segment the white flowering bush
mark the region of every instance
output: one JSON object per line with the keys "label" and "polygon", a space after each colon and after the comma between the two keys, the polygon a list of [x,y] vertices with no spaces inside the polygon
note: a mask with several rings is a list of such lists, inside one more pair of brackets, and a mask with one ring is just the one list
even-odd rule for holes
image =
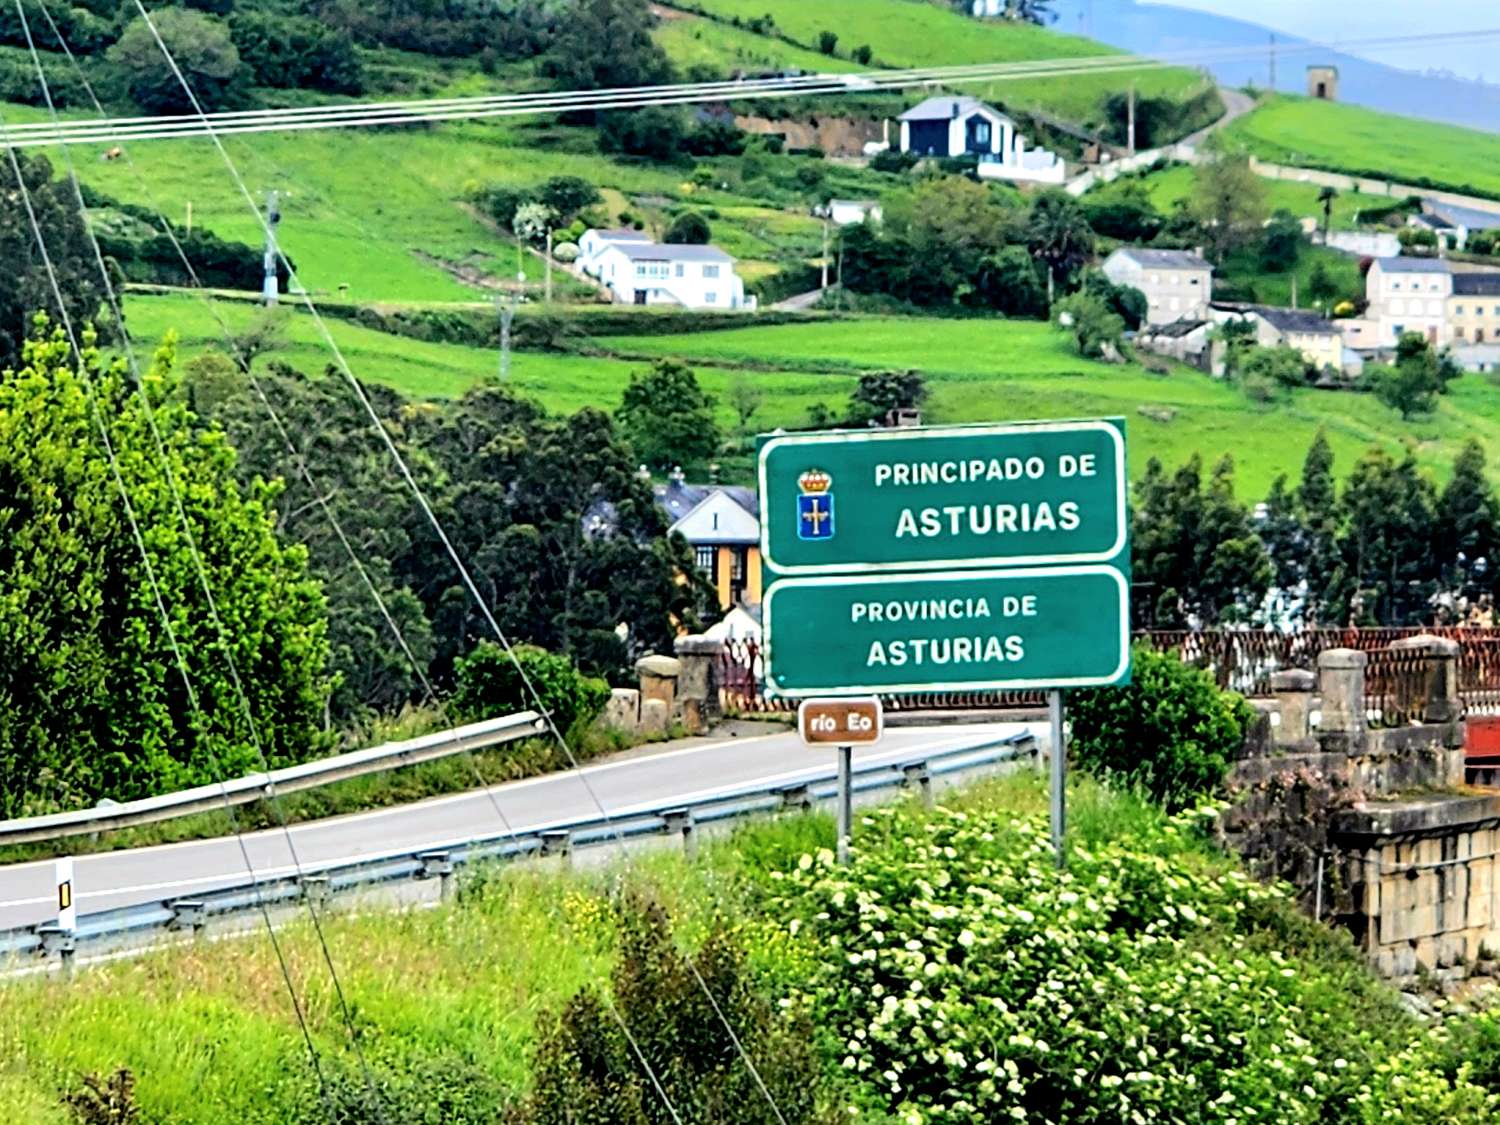
{"label": "white flowering bush", "polygon": [[[823,851],[774,876],[770,912],[819,953],[815,975],[789,1004],[808,1005],[825,1036],[825,1051],[848,1080],[851,1119],[892,1120],[910,1125],[978,1125],[993,1122],[1273,1122],[1480,1121],[1500,1112],[1500,1101],[1461,1074],[1440,1074],[1431,1066],[1438,1050],[1412,1022],[1412,1044],[1389,1042],[1404,1019],[1343,946],[1338,970],[1289,958],[1262,919],[1290,913],[1284,895],[1190,844],[1186,819],[1166,821],[1148,838],[1073,848],[1066,871],[1057,871],[1044,821],[1001,814],[883,809],[863,819],[860,851],[845,869]],[[1364,1023],[1357,1013],[1374,1010],[1380,1017]]]}

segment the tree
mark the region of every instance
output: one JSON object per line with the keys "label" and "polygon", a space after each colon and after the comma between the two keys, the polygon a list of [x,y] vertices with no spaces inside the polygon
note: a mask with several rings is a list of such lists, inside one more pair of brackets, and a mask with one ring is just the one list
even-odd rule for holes
{"label": "tree", "polygon": [[743,441],[749,434],[750,422],[761,406],[764,397],[762,388],[752,378],[742,371],[736,371],[731,377],[727,390],[728,402],[736,417],[736,434]]}
{"label": "tree", "polygon": [[1486,458],[1482,445],[1469,437],[1455,462],[1453,475],[1437,500],[1435,541],[1442,590],[1448,602],[1451,615],[1463,621],[1474,608],[1492,606],[1500,572],[1500,510],[1486,474]]}
{"label": "tree", "polygon": [[1081,201],[1087,221],[1098,235],[1127,242],[1149,242],[1161,232],[1164,220],[1143,182],[1137,179],[1123,179],[1103,192],[1091,193]]}
{"label": "tree", "polygon": [[647,5],[629,0],[578,0],[559,23],[555,41],[544,62],[543,72],[555,80],[556,88],[564,90],[613,88],[664,85],[674,80],[673,69],[666,53],[651,35],[653,20]]}
{"label": "tree", "polygon": [[1218,323],[1211,331],[1211,340],[1222,349],[1225,378],[1233,379],[1239,375],[1247,358],[1257,346],[1257,331],[1254,322],[1244,315]]}
{"label": "tree", "polygon": [[1247,386],[1253,381],[1274,390],[1279,388],[1292,389],[1308,385],[1308,361],[1298,349],[1285,345],[1274,347],[1254,347],[1245,354],[1239,368],[1239,376]]}
{"label": "tree", "polygon": [[543,242],[557,219],[556,213],[548,206],[539,202],[530,202],[520,205],[516,210],[511,225],[513,231],[519,239],[526,243],[537,244]]}
{"label": "tree", "polygon": [[851,61],[861,65],[869,65],[873,57],[873,52],[871,47],[867,44],[863,44],[853,49],[850,54]]}
{"label": "tree", "polygon": [[1460,375],[1461,371],[1450,355],[1438,353],[1424,336],[1415,332],[1403,333],[1398,343],[1395,364],[1373,372],[1375,393],[1383,403],[1400,412],[1403,420],[1419,413],[1430,413],[1435,407],[1437,397],[1445,393],[1448,383]]}
{"label": "tree", "polygon": [[1346,576],[1339,603],[1352,624],[1409,625],[1429,620],[1439,569],[1434,544],[1436,528],[1434,490],[1430,480],[1420,471],[1411,447],[1398,464],[1384,448],[1374,446],[1357,463],[1346,484],[1340,504],[1342,532],[1340,542]]}
{"label": "tree", "polygon": [[[17,364],[28,328],[28,317],[37,310],[45,310],[52,316],[80,326],[96,317],[104,297],[101,278],[75,197],[67,183],[53,179],[51,166],[44,157],[29,158],[16,153],[22,177],[18,183],[12,161],[0,153],[0,196],[9,202],[0,211],[0,307],[0,372]],[[20,185],[25,185],[65,306],[59,311],[51,280],[28,213],[20,197]]]}
{"label": "tree", "polygon": [[1338,197],[1338,192],[1334,187],[1326,185],[1320,189],[1317,199],[1322,208],[1324,219],[1323,225],[1324,241],[1326,246],[1330,236],[1333,204]]}
{"label": "tree", "polygon": [[704,245],[709,243],[712,235],[709,223],[698,211],[687,211],[678,215],[667,228],[663,241],[669,244],[681,244]]}
{"label": "tree", "polygon": [[838,40],[837,34],[825,29],[819,33],[817,43],[818,49],[823,55],[831,56],[835,53]]}
{"label": "tree", "polygon": [[602,152],[641,157],[659,162],[670,162],[680,156],[689,131],[686,116],[679,108],[664,106],[647,106],[633,110],[601,114],[598,118],[599,145]]}
{"label": "tree", "polygon": [[909,259],[923,262],[921,270],[907,270],[908,298],[922,304],[949,303],[972,283],[984,258],[1005,246],[1006,212],[986,186],[960,176],[942,176],[924,180],[912,191],[893,198],[885,208],[885,228],[892,245],[905,244]]}
{"label": "tree", "polygon": [[[179,393],[170,337],[143,378],[166,459],[164,466],[140,396],[130,392],[123,363],[106,368],[90,345],[77,368],[62,333],[39,321],[37,335],[24,347],[22,368],[0,375],[0,495],[7,496],[8,517],[0,527],[0,773],[0,816],[89,804],[104,796],[126,800],[236,777],[262,768],[257,742],[272,766],[307,760],[327,748],[320,730],[330,689],[323,597],[307,574],[305,551],[279,543],[270,514],[277,489],[264,485],[242,490],[234,480],[235,458],[221,431],[199,427]],[[169,468],[226,632],[214,624],[166,474]],[[255,724],[252,736],[228,667],[232,656]],[[117,458],[112,468],[100,441],[100,426],[108,431]],[[133,533],[121,489],[144,536],[144,550]],[[171,637],[160,618],[159,605],[171,616]]]}
{"label": "tree", "polygon": [[1335,603],[1338,590],[1343,582],[1342,560],[1338,539],[1340,514],[1338,509],[1333,467],[1333,453],[1325,432],[1320,428],[1305,457],[1295,498],[1304,538],[1300,553],[1306,592],[1302,620],[1313,625],[1329,623],[1328,611]]}
{"label": "tree", "polygon": [[1083,210],[1076,199],[1061,190],[1051,189],[1038,195],[1033,202],[1025,224],[1025,238],[1031,254],[1044,264],[1057,284],[1066,285],[1076,270],[1093,255],[1094,236]]}
{"label": "tree", "polygon": [[892,412],[919,408],[929,393],[922,375],[916,371],[892,372],[862,374],[850,401],[849,422],[851,426],[881,425]]}
{"label": "tree", "polygon": [[1221,264],[1229,254],[1251,243],[1258,235],[1266,216],[1265,188],[1262,180],[1251,171],[1248,157],[1228,153],[1221,150],[1196,167],[1193,190],[1187,202],[1187,212],[1196,223],[1212,259]]}
{"label": "tree", "polygon": [[1054,307],[1054,319],[1056,324],[1071,336],[1080,356],[1087,358],[1105,358],[1112,349],[1117,352],[1122,345],[1125,328],[1125,321],[1100,298],[1088,292],[1080,291],[1062,299]]}
{"label": "tree", "polygon": [[1205,627],[1220,623],[1249,621],[1257,614],[1274,577],[1272,564],[1245,508],[1234,498],[1232,458],[1227,455],[1218,462],[1205,488],[1200,458],[1195,454],[1170,478],[1153,457],[1137,485],[1133,540],[1133,568],[1135,580],[1150,589],[1153,623],[1160,627]]}
{"label": "tree", "polygon": [[1036,263],[1022,246],[1007,246],[982,260],[976,282],[976,299],[984,305],[1012,317],[1044,317],[1047,312],[1047,297],[1044,285],[1038,276]]}
{"label": "tree", "polygon": [[[224,21],[189,8],[164,7],[151,16],[157,32],[204,110],[231,108],[242,100],[247,74]],[[145,19],[139,18],[130,23],[108,54],[109,60],[122,74],[131,97],[144,111],[155,113],[193,113],[193,103],[174,72]]]}
{"label": "tree", "polygon": [[1134,287],[1114,284],[1101,270],[1086,270],[1082,276],[1080,291],[1096,297],[1123,320],[1126,327],[1131,330],[1139,329],[1149,314],[1149,303],[1144,293]]}
{"label": "tree", "polygon": [[1267,272],[1284,273],[1294,268],[1299,260],[1303,239],[1301,225],[1292,213],[1284,209],[1278,209],[1263,230],[1259,254],[1261,267]]}
{"label": "tree", "polygon": [[1275,617],[1290,616],[1293,608],[1300,602],[1305,578],[1304,542],[1305,531],[1295,492],[1289,485],[1286,474],[1281,474],[1275,480],[1257,518],[1257,531],[1272,566],[1273,588],[1279,603]]}
{"label": "tree", "polygon": [[1315,262],[1309,278],[1308,291],[1313,300],[1326,305],[1340,294],[1340,287],[1338,282],[1322,259]]}
{"label": "tree", "polygon": [[675,467],[701,465],[712,459],[720,449],[720,436],[713,412],[713,400],[701,388],[693,371],[687,366],[672,360],[657,360],[649,370],[633,372],[617,416],[623,434],[642,462],[652,468],[665,471]]}
{"label": "tree", "polygon": [[558,175],[550,177],[537,187],[535,194],[536,201],[551,209],[559,222],[568,223],[578,216],[580,212],[602,200],[600,193],[595,185],[581,177],[565,175]]}

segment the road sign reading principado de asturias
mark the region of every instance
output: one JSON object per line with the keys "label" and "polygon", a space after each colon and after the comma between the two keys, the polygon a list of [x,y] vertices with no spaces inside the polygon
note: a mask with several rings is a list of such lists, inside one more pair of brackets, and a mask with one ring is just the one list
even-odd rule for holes
{"label": "road sign reading principado de asturias", "polygon": [[1078,687],[1129,681],[1129,560],[1123,420],[1106,419],[771,436],[759,449],[763,560],[771,581],[763,599],[768,692],[785,697]]}

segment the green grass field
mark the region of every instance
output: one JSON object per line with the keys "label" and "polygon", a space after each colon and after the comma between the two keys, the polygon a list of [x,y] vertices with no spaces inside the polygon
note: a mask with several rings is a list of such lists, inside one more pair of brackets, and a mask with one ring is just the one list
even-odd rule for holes
{"label": "green grass field", "polygon": [[[1323,215],[1322,206],[1318,201],[1319,188],[1314,185],[1283,181],[1263,180],[1268,208],[1273,211],[1284,209],[1299,218],[1310,216],[1322,222]],[[1194,169],[1186,165],[1178,165],[1141,177],[1153,203],[1161,211],[1168,212],[1191,195],[1194,183]],[[1389,206],[1390,198],[1354,192],[1338,194],[1333,206],[1333,228],[1339,230],[1356,228],[1355,216],[1363,208]],[[1097,191],[1102,195],[1110,190],[1107,186]]]}
{"label": "green grass field", "polygon": [[1322,168],[1374,178],[1446,187],[1456,191],[1500,197],[1500,135],[1388,114],[1353,105],[1280,95],[1228,126],[1226,134],[1266,160]]}
{"label": "green grass field", "polygon": [[[838,35],[836,68],[850,70],[849,52],[862,45],[871,46],[876,64],[891,67],[998,63],[1107,55],[1121,53],[1094,41],[1024,24],[982,22],[925,0],[822,0],[817,4],[796,0],[685,0],[685,5],[723,19],[751,20],[771,15],[779,33],[801,45],[814,46],[824,30]],[[1203,78],[1188,68],[1160,68],[1121,73],[995,82],[965,88],[965,92],[1001,101],[1015,108],[1039,108],[1081,122],[1097,123],[1099,105],[1106,93],[1125,90],[1133,81],[1141,95],[1185,97],[1202,88]]]}

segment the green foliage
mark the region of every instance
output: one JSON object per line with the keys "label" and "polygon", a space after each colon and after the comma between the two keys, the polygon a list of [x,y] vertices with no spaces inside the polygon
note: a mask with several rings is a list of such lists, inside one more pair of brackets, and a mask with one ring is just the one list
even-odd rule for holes
{"label": "green foliage", "polygon": [[977,293],[985,305],[1007,316],[1037,318],[1047,314],[1047,295],[1035,261],[1022,246],[1006,246],[981,261],[976,282]]}
{"label": "green foliage", "polygon": [[683,152],[689,129],[687,116],[680,108],[668,106],[647,106],[642,108],[599,114],[598,119],[600,152],[638,157],[657,162],[668,162],[678,159]]}
{"label": "green foliage", "polygon": [[707,219],[697,211],[685,211],[677,216],[668,227],[664,235],[663,242],[670,244],[684,244],[705,245],[711,241],[712,233]]}
{"label": "green foliage", "polygon": [[282,12],[252,11],[233,12],[229,26],[234,46],[256,85],[294,89],[303,88],[356,96],[364,91],[365,75],[352,35],[347,29],[331,28],[316,20]]}
{"label": "green foliage", "polygon": [[1176,656],[1138,647],[1133,655],[1132,682],[1129,686],[1073,692],[1068,697],[1068,711],[1071,728],[1070,755],[1077,765],[1101,779],[1143,793],[1173,812],[1219,791],[1231,763],[1242,750],[1245,729],[1252,711],[1239,695],[1220,691],[1209,673],[1182,663]]}
{"label": "green foliage", "polygon": [[[645,5],[623,0],[579,0],[559,23],[552,47],[545,58],[544,71],[560,90],[597,89],[660,85],[673,81],[673,68],[665,53],[651,36],[652,17]],[[632,112],[652,116],[650,109]]]}
{"label": "green foliage", "polygon": [[80,1125],[136,1125],[142,1118],[134,1097],[135,1078],[128,1069],[121,1068],[108,1078],[91,1075],[83,1075],[81,1088],[64,1094],[63,1102]]}
{"label": "green foliage", "polygon": [[887,416],[896,411],[920,407],[929,394],[922,375],[917,371],[872,373],[861,376],[850,402],[848,425],[858,427],[884,423]]}
{"label": "green foliage", "polygon": [[[631,896],[618,907],[619,952],[607,997],[590,987],[579,992],[556,1015],[543,1018],[534,1060],[534,1090],[515,1116],[516,1125],[571,1125],[583,1121],[628,1125],[658,1125],[686,1121],[708,1125],[804,1125],[830,1120],[818,1110],[823,1070],[805,1014],[778,1012],[756,989],[748,971],[746,950],[722,928],[716,928],[697,952],[685,955],[676,948],[667,914],[659,905]],[[652,1062],[652,1074],[641,1065],[641,1055]]]}
{"label": "green foliage", "polygon": [[461,722],[474,722],[527,710],[537,710],[550,716],[557,729],[565,734],[589,725],[602,711],[611,696],[607,682],[583,676],[571,660],[533,646],[517,646],[511,655],[494,642],[484,641],[457,662],[455,686],[449,711]]}
{"label": "green foliage", "polygon": [[667,360],[657,360],[650,369],[633,373],[617,415],[622,433],[642,463],[657,470],[703,465],[716,455],[720,446],[720,434],[713,414],[713,401],[702,389],[692,369],[683,364]]}
{"label": "green foliage", "polygon": [[1405,625],[1427,620],[1439,575],[1433,548],[1436,531],[1436,492],[1429,478],[1420,471],[1410,448],[1399,463],[1383,449],[1373,448],[1354,467],[1339,502],[1344,579],[1339,599],[1348,620],[1361,624],[1370,623]]}
{"label": "green foliage", "polygon": [[1435,551],[1442,573],[1440,581],[1452,600],[1449,612],[1462,621],[1474,609],[1492,601],[1500,578],[1500,509],[1486,473],[1486,459],[1483,448],[1471,438],[1466,442],[1454,465],[1453,475],[1437,500],[1435,515],[1436,526]]}
{"label": "green foliage", "polygon": [[1137,243],[1151,242],[1161,231],[1164,221],[1144,184],[1139,179],[1127,178],[1104,190],[1087,195],[1081,201],[1086,219],[1097,234],[1124,242]]}
{"label": "green foliage", "polygon": [[1309,366],[1307,360],[1299,350],[1286,344],[1273,347],[1253,347],[1244,353],[1238,365],[1238,375],[1247,386],[1254,380],[1270,387],[1274,391],[1307,386],[1309,379]]}
{"label": "green foliage", "polygon": [[[208,111],[234,107],[242,101],[248,75],[226,25],[221,20],[189,8],[165,8],[153,14],[152,21],[201,106]],[[128,25],[108,54],[109,61],[122,73],[130,96],[141,109],[155,113],[194,113],[193,103],[164,56],[147,21],[139,17]]]}
{"label": "green foliage", "polygon": [[1439,396],[1446,393],[1448,384],[1463,373],[1448,353],[1438,353],[1421,333],[1407,332],[1398,341],[1395,364],[1378,368],[1369,374],[1373,379],[1375,392],[1382,402],[1400,412],[1403,419],[1432,412]]}
{"label": "green foliage", "polygon": [[1094,237],[1083,209],[1076,199],[1059,189],[1050,189],[1035,196],[1025,223],[1025,238],[1031,253],[1050,270],[1059,286],[1068,284],[1075,272],[1093,255]]}
{"label": "green foliage", "polygon": [[817,46],[820,53],[830,56],[834,55],[837,47],[838,35],[830,31],[825,30],[819,33]]}
{"label": "green foliage", "polygon": [[[76,370],[64,338],[41,323],[19,369],[0,374],[0,494],[12,498],[0,527],[0,776],[0,816],[85,804],[104,796],[124,800],[242,775],[262,767],[257,742],[272,766],[307,760],[329,746],[319,733],[330,689],[323,595],[306,573],[306,553],[278,542],[270,510],[278,497],[275,487],[235,484],[235,455],[220,432],[199,426],[178,395],[170,338],[144,379],[164,453],[160,453],[140,396],[130,393],[122,363],[106,369],[91,349]],[[226,635],[216,630],[193,558],[200,557]],[[249,731],[227,664],[234,658],[256,728]],[[191,546],[168,487],[167,471],[184,501]],[[118,482],[99,442],[103,425],[117,456]],[[138,544],[122,508],[127,502],[146,539]],[[158,594],[171,615],[174,636],[169,638],[159,616]],[[173,643],[196,694],[187,697]]]}
{"label": "green foliage", "polygon": [[[93,320],[104,301],[100,275],[87,240],[87,231],[68,183],[53,179],[52,167],[45,157],[29,158],[17,152],[21,176],[19,183],[10,158],[0,159],[0,195],[13,202],[0,209],[0,260],[6,264],[0,272],[0,371],[18,363],[32,312],[41,308],[78,326]],[[25,185],[65,307],[59,311],[56,294],[27,211],[20,198],[20,186]]]}
{"label": "green foliage", "polygon": [[1149,303],[1144,293],[1134,287],[1114,284],[1101,270],[1086,270],[1082,276],[1080,290],[1101,300],[1109,310],[1121,318],[1127,329],[1138,330],[1146,321],[1149,310]]}
{"label": "green foliage", "polygon": [[1121,316],[1113,311],[1105,300],[1087,291],[1080,291],[1063,298],[1054,305],[1054,321],[1073,341],[1079,355],[1088,358],[1103,358],[1111,352],[1117,354],[1122,346],[1125,322]]}
{"label": "green foliage", "polygon": [[1268,272],[1283,273],[1295,268],[1305,241],[1300,222],[1290,211],[1279,209],[1271,217],[1262,233],[1259,254],[1261,267]]}
{"label": "green foliage", "polygon": [[1226,454],[1215,466],[1207,485],[1203,482],[1201,460],[1196,453],[1170,477],[1153,457],[1136,486],[1133,528],[1133,580],[1151,593],[1145,608],[1149,622],[1160,628],[1196,627],[1252,620],[1259,609],[1272,579],[1272,567],[1245,507],[1235,498],[1233,459]]}
{"label": "green foliage", "polygon": [[1248,158],[1220,150],[1196,167],[1194,188],[1187,204],[1187,214],[1195,223],[1212,260],[1221,264],[1229,254],[1259,239],[1266,214],[1266,191],[1263,181],[1251,171]]}

